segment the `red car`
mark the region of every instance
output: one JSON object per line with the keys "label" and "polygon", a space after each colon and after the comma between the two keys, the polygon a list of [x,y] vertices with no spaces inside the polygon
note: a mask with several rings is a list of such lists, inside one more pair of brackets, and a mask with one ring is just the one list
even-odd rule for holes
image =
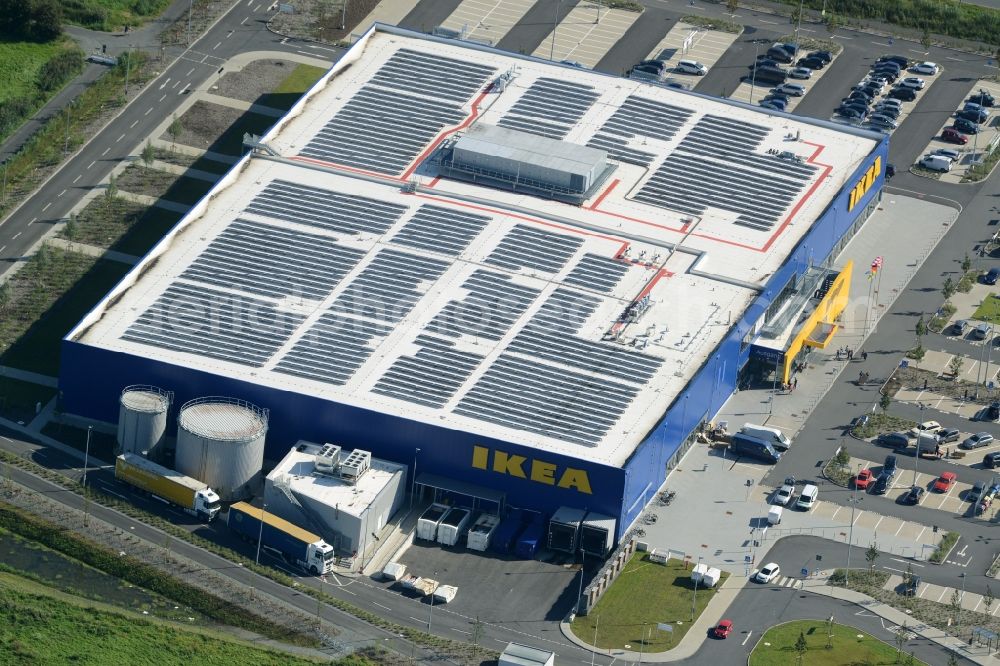
{"label": "red car", "polygon": [[957,479],[956,473],[952,472],[943,472],[933,485],[933,490],[937,492],[948,492]]}
{"label": "red car", "polygon": [[854,484],[857,489],[866,490],[874,480],[874,476],[870,469],[865,468],[859,471],[857,475],[854,479]]}
{"label": "red car", "polygon": [[963,145],[968,143],[968,136],[953,128],[947,128],[942,131],[941,139],[945,141],[958,144]]}
{"label": "red car", "polygon": [[733,621],[726,619],[722,619],[712,632],[716,638],[724,639],[733,631]]}

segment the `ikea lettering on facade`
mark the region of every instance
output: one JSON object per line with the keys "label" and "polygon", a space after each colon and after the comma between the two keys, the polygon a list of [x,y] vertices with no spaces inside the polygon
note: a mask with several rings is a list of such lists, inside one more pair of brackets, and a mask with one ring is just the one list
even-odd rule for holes
{"label": "ikea lettering on facade", "polygon": [[859,180],[853,188],[850,195],[848,210],[853,210],[857,203],[862,200],[877,179],[881,172],[881,156],[875,158],[875,160],[873,164]]}
{"label": "ikea lettering on facade", "polygon": [[510,455],[504,451],[492,450],[492,467],[490,463],[491,449],[474,445],[472,467],[512,476],[566,489],[574,488],[581,493],[592,494],[589,478],[585,470],[566,467],[561,469],[555,464],[518,455]]}

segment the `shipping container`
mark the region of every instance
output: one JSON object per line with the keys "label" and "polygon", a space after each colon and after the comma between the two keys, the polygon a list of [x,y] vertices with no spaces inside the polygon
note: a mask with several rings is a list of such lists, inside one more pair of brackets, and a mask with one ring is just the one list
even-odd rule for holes
{"label": "shipping container", "polygon": [[570,553],[576,553],[578,545],[580,526],[586,515],[586,511],[577,508],[562,506],[554,513],[549,522],[548,533],[548,549]]}
{"label": "shipping container", "polygon": [[539,514],[526,528],[518,540],[515,549],[516,556],[525,559],[533,559],[537,556],[540,545],[544,536],[545,529],[545,525],[542,518]]}
{"label": "shipping container", "polygon": [[453,506],[441,520],[437,532],[437,541],[443,545],[454,546],[458,544],[463,536],[472,516],[472,512],[468,509]]}
{"label": "shipping container", "polygon": [[442,519],[449,510],[448,505],[438,504],[433,504],[428,507],[417,521],[416,538],[432,541],[436,540],[438,527]]}
{"label": "shipping container", "polygon": [[501,554],[508,554],[512,552],[518,538],[526,525],[523,519],[523,514],[519,509],[514,509],[500,523],[492,537],[491,550]]}
{"label": "shipping container", "polygon": [[579,548],[588,555],[606,558],[610,553],[614,545],[617,522],[615,518],[594,512],[589,512],[581,525],[580,534]]}
{"label": "shipping container", "polygon": [[334,549],[318,536],[266,511],[242,502],[238,502],[230,507],[226,522],[230,528],[249,541],[256,543],[259,538],[261,547],[281,557],[287,562],[294,564],[315,575],[331,572],[334,561]]}
{"label": "shipping container", "polygon": [[482,514],[475,522],[468,532],[467,545],[470,550],[481,551],[486,551],[490,545],[493,534],[497,531],[500,521],[498,516],[491,514]]}

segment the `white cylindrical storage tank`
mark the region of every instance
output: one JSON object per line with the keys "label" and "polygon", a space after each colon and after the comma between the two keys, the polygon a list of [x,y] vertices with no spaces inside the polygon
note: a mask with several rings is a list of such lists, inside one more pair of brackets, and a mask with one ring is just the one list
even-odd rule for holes
{"label": "white cylindrical storage tank", "polygon": [[269,412],[242,400],[220,397],[207,397],[193,400],[184,404],[179,411],[175,466],[178,471],[206,483],[217,492],[224,502],[250,498],[261,473]]}
{"label": "white cylindrical storage tank", "polygon": [[160,453],[165,437],[169,409],[174,395],[157,387],[142,385],[132,385],[123,389],[120,398],[120,408],[117,435],[118,446],[121,453],[130,453],[145,454],[155,458]]}

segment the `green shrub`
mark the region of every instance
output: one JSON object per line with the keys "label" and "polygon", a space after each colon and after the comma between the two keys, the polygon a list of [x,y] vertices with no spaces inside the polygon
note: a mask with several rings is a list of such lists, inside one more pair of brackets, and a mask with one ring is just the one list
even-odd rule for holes
{"label": "green shrub", "polygon": [[83,69],[83,59],[81,51],[75,50],[62,51],[43,65],[37,76],[37,87],[44,92],[50,92],[58,89],[75,76]]}
{"label": "green shrub", "polygon": [[939,563],[946,557],[957,542],[960,536],[958,532],[947,532],[943,537],[929,558],[932,562]]}

